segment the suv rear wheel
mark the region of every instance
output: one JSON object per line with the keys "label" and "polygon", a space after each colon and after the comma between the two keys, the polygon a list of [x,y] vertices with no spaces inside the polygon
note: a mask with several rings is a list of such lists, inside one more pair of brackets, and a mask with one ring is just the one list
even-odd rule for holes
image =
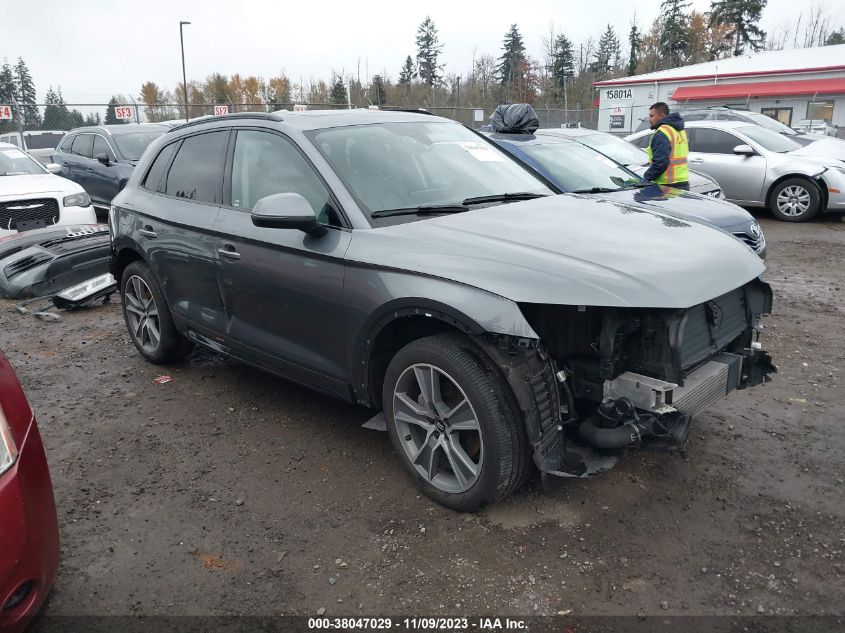
{"label": "suv rear wheel", "polygon": [[523,484],[530,473],[531,460],[524,428],[509,387],[497,369],[469,339],[457,334],[439,334],[411,342],[397,353],[387,369],[383,393],[383,405],[391,441],[405,468],[425,494],[442,505],[461,511],[474,511],[491,502],[508,496]]}
{"label": "suv rear wheel", "polygon": [[161,289],[145,263],[137,261],[128,265],[123,274],[121,284],[121,297],[125,322],[133,342],[140,353],[148,360],[157,364],[161,364],[183,359],[194,347],[189,341],[180,335],[176,329]]}

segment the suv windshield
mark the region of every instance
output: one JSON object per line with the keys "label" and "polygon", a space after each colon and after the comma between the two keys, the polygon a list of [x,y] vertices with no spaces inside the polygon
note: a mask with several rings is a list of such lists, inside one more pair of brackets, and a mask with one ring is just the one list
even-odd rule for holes
{"label": "suv windshield", "polygon": [[467,199],[519,192],[541,195],[552,195],[552,191],[490,143],[458,124],[434,121],[420,121],[349,126],[309,131],[307,135],[329,162],[365,211],[376,212],[391,209],[406,209],[460,204]]}
{"label": "suv windshield", "polygon": [[590,134],[592,135],[579,136],[575,140],[609,157],[616,162],[626,166],[631,165],[642,165],[648,163],[648,158],[645,152],[638,149],[623,139],[607,134]]}
{"label": "suv windshield", "polygon": [[115,134],[112,137],[123,157],[128,160],[138,160],[151,142],[163,134],[165,132],[158,129],[154,131],[136,132],[124,134]]}
{"label": "suv windshield", "polygon": [[15,148],[4,148],[0,150],[0,176],[31,175],[44,174],[45,172],[41,165],[20,150]]}
{"label": "suv windshield", "polygon": [[756,125],[738,128],[739,131],[761,145],[766,149],[774,152],[783,153],[800,149],[802,146],[794,141],[780,134]]}
{"label": "suv windshield", "polygon": [[593,189],[614,190],[642,183],[642,179],[638,176],[620,166],[606,156],[592,149],[573,142],[523,146],[521,149],[555,177],[567,191],[588,191]]}

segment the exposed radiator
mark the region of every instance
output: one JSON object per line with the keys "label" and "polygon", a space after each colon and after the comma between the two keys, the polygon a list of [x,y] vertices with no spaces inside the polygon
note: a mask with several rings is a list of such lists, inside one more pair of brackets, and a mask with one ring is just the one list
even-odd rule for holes
{"label": "exposed radiator", "polygon": [[678,387],[673,390],[673,397],[672,406],[677,409],[694,417],[703,411],[716,401],[724,397],[729,392],[729,383],[730,365],[716,361],[710,361],[690,374],[685,380],[683,387]]}

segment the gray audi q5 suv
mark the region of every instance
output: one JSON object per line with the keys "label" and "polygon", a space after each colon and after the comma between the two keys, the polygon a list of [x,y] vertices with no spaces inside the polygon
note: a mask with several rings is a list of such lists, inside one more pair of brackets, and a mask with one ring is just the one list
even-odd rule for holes
{"label": "gray audi q5 suv", "polygon": [[691,419],[728,392],[762,383],[774,369],[759,340],[760,316],[771,309],[772,293],[760,277],[765,265],[749,247],[720,230],[642,206],[574,194],[554,195],[540,180],[484,138],[454,122],[421,113],[346,111],[228,115],[179,126],[153,142],[111,208],[112,272],[120,282],[126,326],[138,351],[152,363],[165,363],[186,356],[197,343],[337,398],[382,411],[392,443],[406,471],[429,497],[451,508],[470,511],[511,494],[535,471],[583,478],[606,469],[631,445],[685,451]]}

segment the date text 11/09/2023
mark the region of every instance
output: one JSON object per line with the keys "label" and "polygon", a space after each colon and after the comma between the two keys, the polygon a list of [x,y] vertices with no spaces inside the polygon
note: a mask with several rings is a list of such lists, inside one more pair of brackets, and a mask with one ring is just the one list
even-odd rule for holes
{"label": "date text 11/09/2023", "polygon": [[486,617],[471,618],[461,617],[411,617],[407,618],[349,617],[332,618],[328,617],[308,618],[308,629],[315,630],[364,631],[370,630],[419,631],[477,631],[482,632],[511,630],[516,631],[528,629],[525,620],[512,618]]}

